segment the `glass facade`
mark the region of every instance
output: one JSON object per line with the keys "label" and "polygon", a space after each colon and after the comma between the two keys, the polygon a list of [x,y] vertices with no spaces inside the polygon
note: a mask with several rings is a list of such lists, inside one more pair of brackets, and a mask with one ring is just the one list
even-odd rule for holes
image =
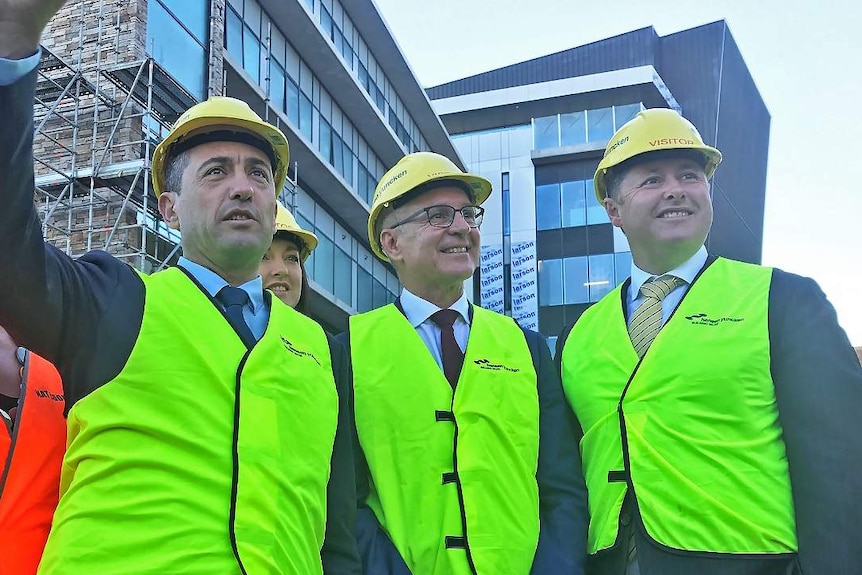
{"label": "glass facade", "polygon": [[200,100],[204,98],[207,86],[207,51],[209,19],[209,2],[205,0],[153,0],[147,6],[147,32],[146,49],[157,62],[185,87],[188,92]]}
{"label": "glass facade", "polygon": [[[348,186],[368,204],[371,199],[376,183],[385,171],[383,164],[304,61],[254,0],[230,0],[227,11],[225,37],[227,52],[268,94],[272,106],[283,113],[293,125],[320,153],[324,160],[336,170]],[[261,38],[271,37],[269,47]]]}
{"label": "glass facade", "polygon": [[[396,276],[341,225],[303,189],[297,188],[295,198],[282,198],[284,204],[291,208],[300,226],[315,233],[319,241],[318,246],[304,263],[310,279],[345,305],[362,313],[394,301],[401,289]],[[291,199],[295,199],[296,206],[291,206]]]}
{"label": "glass facade", "polygon": [[536,229],[540,231],[545,230],[609,223],[606,210],[597,200],[594,189],[593,175],[597,162],[579,162],[573,164],[545,167],[537,170],[536,185]]}
{"label": "glass facade", "polygon": [[[267,93],[271,106],[282,113],[296,130],[341,177],[347,186],[369,205],[376,185],[385,171],[381,161],[309,67],[255,0],[228,0],[225,27],[225,46],[230,57]],[[396,276],[368,250],[301,186],[282,192],[281,201],[293,211],[300,226],[314,232],[319,240],[318,246],[305,263],[309,278],[322,290],[347,307],[363,312],[394,301],[401,289]],[[340,56],[356,73],[358,32],[352,26],[340,6],[334,7],[331,2],[307,0],[306,5],[311,13],[318,12],[325,35],[333,41]]]}
{"label": "glass facade", "polygon": [[360,35],[339,0],[319,0],[317,7],[319,25],[325,36],[331,40],[338,54],[357,79],[404,147],[405,152],[428,151],[428,146],[415,123]]}
{"label": "glass facade", "polygon": [[538,262],[539,305],[543,307],[596,302],[616,286],[628,278],[630,274],[631,256],[629,252],[612,253],[543,260]]}
{"label": "glass facade", "polygon": [[602,143],[609,141],[614,132],[644,108],[639,103],[596,109],[586,110],[537,118],[533,118],[533,129],[534,147],[537,150],[597,142]]}

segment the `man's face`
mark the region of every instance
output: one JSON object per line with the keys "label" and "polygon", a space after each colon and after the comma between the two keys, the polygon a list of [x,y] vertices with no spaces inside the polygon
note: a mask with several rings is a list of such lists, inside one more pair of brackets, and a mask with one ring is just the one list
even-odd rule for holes
{"label": "man's face", "polygon": [[300,251],[296,244],[283,238],[276,237],[264,255],[260,265],[260,272],[264,287],[273,291],[274,294],[288,306],[295,308],[300,299],[302,287],[302,272]]}
{"label": "man's face", "polygon": [[623,178],[614,199],[605,199],[605,205],[612,223],[624,231],[635,256],[642,254],[649,260],[664,260],[667,254],[682,254],[689,258],[703,243],[711,227],[713,212],[707,179],[701,166],[689,159],[668,158],[640,164],[630,168]]}
{"label": "man's face", "polygon": [[191,148],[188,165],[183,173],[181,193],[164,192],[159,203],[163,215],[170,226],[181,231],[184,254],[190,259],[226,276],[249,267],[256,270],[262,256],[272,240],[276,203],[272,169],[265,154],[253,146],[236,142],[211,142]]}
{"label": "man's face", "polygon": [[[383,235],[392,239],[384,241],[384,249],[397,269],[401,282],[412,291],[417,289],[432,291],[447,286],[456,286],[471,276],[477,266],[480,247],[480,233],[478,228],[471,228],[457,211],[450,227],[442,228],[432,226],[424,213],[392,230],[384,230]],[[452,186],[446,186],[433,189],[411,200],[397,209],[386,221],[387,226],[431,206],[446,205],[459,209],[472,204],[469,198],[462,189]]]}

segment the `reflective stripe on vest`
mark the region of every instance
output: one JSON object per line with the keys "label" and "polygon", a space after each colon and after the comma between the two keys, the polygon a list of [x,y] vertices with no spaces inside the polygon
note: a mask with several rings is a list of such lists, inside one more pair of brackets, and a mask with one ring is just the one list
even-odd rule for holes
{"label": "reflective stripe on vest", "polygon": [[647,534],[661,545],[678,550],[741,554],[776,554],[796,551],[795,523],[788,467],[770,371],[768,304],[771,269],[719,258],[709,266],[693,284],[640,363],[627,336],[620,286],[586,311],[571,332],[562,352],[563,383],[567,398],[584,430],[581,448],[590,506],[589,553],[612,547],[617,537],[619,513],[630,481]]}
{"label": "reflective stripe on vest", "polygon": [[354,377],[356,423],[359,439],[371,472],[371,492],[367,502],[413,572],[425,575],[527,575],[533,562],[539,534],[537,471],[539,412],[536,373],[523,331],[509,318],[475,307],[463,368],[455,393],[413,327],[393,304],[374,311],[350,318],[351,349]]}
{"label": "reflective stripe on vest", "polygon": [[211,299],[177,268],[145,277],[146,295],[143,320],[137,342],[120,375],[75,403],[69,414],[69,445],[64,469],[62,494],[40,572],[61,574],[82,573],[147,574],[151,573],[312,575],[322,573],[320,550],[324,538],[326,493],[338,408],[327,338],[319,325],[273,298],[267,331],[249,352]]}
{"label": "reflective stripe on vest", "polygon": [[66,441],[66,426],[61,378],[53,365],[37,355],[27,352],[23,373],[22,394],[11,439],[4,430],[0,430],[0,459],[4,464],[0,478],[0,569],[1,575],[31,575],[35,573],[43,551],[59,496],[60,472]]}

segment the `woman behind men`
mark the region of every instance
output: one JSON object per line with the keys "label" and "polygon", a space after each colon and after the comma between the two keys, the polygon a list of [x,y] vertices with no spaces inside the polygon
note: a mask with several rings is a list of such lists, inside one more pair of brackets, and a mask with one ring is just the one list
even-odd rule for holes
{"label": "woman behind men", "polygon": [[283,303],[306,315],[309,289],[304,262],[319,243],[315,234],[300,227],[288,209],[277,203],[276,230],[270,247],[261,261],[260,272],[265,288],[271,290]]}

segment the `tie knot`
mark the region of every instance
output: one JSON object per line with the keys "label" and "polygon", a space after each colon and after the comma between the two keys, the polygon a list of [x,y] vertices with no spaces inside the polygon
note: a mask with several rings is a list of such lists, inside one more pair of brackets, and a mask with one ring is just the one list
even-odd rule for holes
{"label": "tie knot", "polygon": [[443,309],[432,314],[430,319],[440,328],[452,326],[459,316],[460,315],[456,310],[450,309]]}
{"label": "tie knot", "polygon": [[666,275],[660,277],[648,279],[641,287],[641,292],[646,296],[661,301],[676,287],[685,282],[682,279],[675,276]]}
{"label": "tie knot", "polygon": [[243,289],[227,285],[218,292],[216,297],[226,307],[237,306],[244,306],[249,303],[249,297],[247,292]]}

